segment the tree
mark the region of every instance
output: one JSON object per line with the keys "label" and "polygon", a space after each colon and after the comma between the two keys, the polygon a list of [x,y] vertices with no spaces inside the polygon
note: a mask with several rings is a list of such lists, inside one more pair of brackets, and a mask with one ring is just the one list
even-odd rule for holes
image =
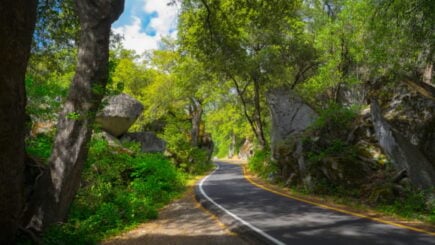
{"label": "tree", "polygon": [[27,227],[40,231],[52,224],[65,220],[68,210],[80,184],[80,175],[88,150],[88,145],[92,132],[92,125],[104,94],[108,78],[109,41],[111,25],[123,11],[124,0],[95,0],[91,1],[85,0],[78,0],[76,9],[80,23],[80,36],[77,69],[69,91],[68,97],[59,118],[53,151],[49,161],[49,170],[36,187],[36,191],[26,215],[29,219],[24,221]]}
{"label": "tree", "polygon": [[340,103],[340,97],[343,87],[347,89],[352,86],[361,82],[361,69],[364,52],[362,49],[364,37],[367,33],[365,27],[369,12],[365,1],[328,0],[314,0],[305,2],[305,13],[307,21],[307,28],[314,41],[314,46],[318,54],[316,62],[317,64],[316,69],[313,73],[302,85],[298,87],[298,92],[302,94],[313,104],[317,104],[321,107],[327,105],[324,101],[316,100],[318,94],[324,94],[323,98],[331,102]]}
{"label": "tree", "polygon": [[265,135],[265,117],[267,113],[264,109],[264,93],[267,89],[284,84],[292,86],[300,82],[306,72],[313,67],[310,63],[312,54],[307,41],[304,37],[303,25],[297,13],[300,5],[300,1],[288,1],[278,0],[274,1],[184,1],[180,20],[180,27],[179,37],[181,41],[181,46],[199,60],[207,62],[213,70],[224,75],[226,79],[232,82],[235,90],[239,96],[245,116],[254,132],[260,148],[266,148],[267,142]]}
{"label": "tree", "polygon": [[140,99],[144,96],[147,96],[143,93],[143,89],[150,83],[149,75],[145,67],[138,64],[136,54],[135,56],[134,51],[129,52],[125,50],[121,50],[119,57],[116,62],[117,64],[114,69],[112,76],[112,83],[117,87],[123,88],[123,91],[134,96],[135,98]]}
{"label": "tree", "polygon": [[0,225],[1,229],[0,236],[0,243],[5,244],[13,243],[17,229],[19,225],[19,220],[24,202],[24,191],[23,187],[24,175],[24,158],[25,112],[26,98],[24,84],[25,73],[30,53],[32,36],[34,30],[36,18],[36,0],[8,0],[2,2],[0,6],[0,52],[3,56],[0,60],[0,148]]}

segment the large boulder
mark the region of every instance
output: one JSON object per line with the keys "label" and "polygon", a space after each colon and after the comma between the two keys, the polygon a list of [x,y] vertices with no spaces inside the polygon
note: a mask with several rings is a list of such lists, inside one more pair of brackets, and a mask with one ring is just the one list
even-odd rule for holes
{"label": "large boulder", "polygon": [[293,91],[288,89],[275,89],[269,91],[266,96],[272,120],[271,139],[272,149],[274,144],[287,139],[291,135],[299,133],[305,130],[317,117],[317,113],[307,104],[302,99],[302,98]]}
{"label": "large boulder", "polygon": [[435,168],[431,163],[419,149],[416,145],[412,144],[409,140],[405,138],[404,134],[395,130],[384,118],[381,112],[381,110],[376,100],[371,100],[371,113],[374,127],[380,146],[392,162],[397,170],[406,170],[411,181],[414,185],[420,188],[431,188],[435,186]]}
{"label": "large boulder", "polygon": [[284,180],[291,182],[301,178],[305,178],[309,182],[309,176],[303,176],[306,168],[303,155],[301,136],[302,132],[308,128],[318,116],[316,112],[307,104],[302,99],[302,98],[293,91],[288,89],[275,89],[269,91],[266,96],[272,120],[271,135],[271,146],[272,156],[280,168],[281,176]]}
{"label": "large boulder", "polygon": [[136,132],[132,133],[128,133],[124,134],[121,138],[121,141],[127,141],[136,142],[140,143],[142,152],[164,152],[166,147],[166,142],[156,136],[154,132]]}
{"label": "large boulder", "polygon": [[435,166],[435,100],[421,95],[418,91],[419,89],[408,85],[404,83],[397,83],[384,81],[380,80],[371,86],[370,97],[375,98],[382,110],[382,115],[385,120],[394,130],[398,132],[413,145],[417,147],[422,154]]}
{"label": "large boulder", "polygon": [[117,137],[125,133],[136,120],[144,109],[143,105],[138,101],[130,96],[125,94],[118,94],[120,95],[111,96],[107,97],[103,100],[104,108],[98,113],[96,118],[96,122],[101,125],[102,129],[114,136]]}

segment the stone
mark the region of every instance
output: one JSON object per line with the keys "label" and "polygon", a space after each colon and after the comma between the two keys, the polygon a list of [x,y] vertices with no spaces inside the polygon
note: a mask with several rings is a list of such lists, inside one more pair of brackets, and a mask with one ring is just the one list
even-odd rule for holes
{"label": "stone", "polygon": [[418,147],[411,143],[404,137],[402,133],[395,130],[392,127],[384,118],[378,103],[376,100],[371,100],[371,113],[374,127],[379,144],[384,152],[392,162],[395,168],[398,170],[406,169],[408,173],[411,183],[418,188],[431,188],[435,186],[435,168],[427,158],[421,152]]}
{"label": "stone", "polygon": [[144,109],[143,105],[138,101],[130,96],[125,94],[121,94],[107,97],[103,100],[103,104],[106,104],[102,110],[97,114],[96,121],[102,128],[104,130],[114,136],[118,137],[125,133],[136,120]]}
{"label": "stone", "polygon": [[317,117],[317,113],[307,104],[303,101],[301,97],[291,90],[287,89],[275,89],[268,92],[266,96],[272,120],[271,137],[271,141],[272,145],[278,142],[285,140],[292,135],[304,131]]}
{"label": "stone", "polygon": [[249,139],[245,139],[245,141],[241,147],[240,148],[238,156],[240,158],[238,159],[247,160],[253,155],[254,145]]}
{"label": "stone", "polygon": [[[382,109],[382,114],[384,118],[392,128],[398,132],[409,141],[409,142],[418,147],[419,151],[424,154],[434,167],[435,165],[435,100],[426,97],[419,93],[419,89],[412,86],[406,83],[393,83],[393,84],[383,81],[379,87],[370,91],[371,97],[376,97],[377,101]],[[394,89],[390,88],[394,85]]]}
{"label": "stone", "polygon": [[156,136],[154,132],[147,131],[149,132],[140,132],[128,133],[124,134],[121,138],[121,141],[125,141],[136,142],[140,143],[142,152],[147,153],[164,152],[166,148],[166,142]]}
{"label": "stone", "polygon": [[[293,91],[288,89],[275,89],[269,91],[266,96],[272,120],[271,135],[271,144],[272,158],[282,167],[281,171],[284,179],[289,177],[285,175],[297,174],[299,176],[306,174],[306,168],[303,153],[303,146],[300,135],[314,122],[318,115],[311,107],[302,100],[302,98]],[[290,167],[292,172],[287,171],[288,167]],[[295,166],[287,166],[288,164],[295,165]]]}

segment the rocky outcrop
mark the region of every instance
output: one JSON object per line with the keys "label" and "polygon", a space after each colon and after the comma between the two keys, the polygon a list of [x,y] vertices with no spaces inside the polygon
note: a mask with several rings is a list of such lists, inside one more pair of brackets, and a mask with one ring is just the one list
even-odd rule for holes
{"label": "rocky outcrop", "polygon": [[121,138],[121,141],[129,141],[136,142],[140,143],[142,152],[164,152],[166,148],[166,142],[156,136],[154,132],[136,132],[132,133],[128,133],[124,134]]}
{"label": "rocky outcrop", "polygon": [[242,146],[240,147],[238,155],[238,158],[244,160],[248,160],[253,154],[254,149],[254,145],[249,139],[245,139],[245,140]]}
{"label": "rocky outcrop", "polygon": [[129,128],[136,120],[142,112],[144,108],[140,102],[133,98],[125,94],[121,94],[113,96],[107,97],[103,100],[103,104],[106,104],[102,110],[97,114],[96,121],[100,126],[101,124],[102,129],[108,132],[112,135],[118,137],[126,132]]}
{"label": "rocky outcrop", "polygon": [[268,92],[266,96],[272,120],[271,139],[272,145],[286,139],[293,134],[295,134],[303,131],[317,118],[317,113],[308,105],[303,101],[301,97],[291,90],[285,89],[276,89]]}
{"label": "rocky outcrop", "polygon": [[403,132],[399,132],[393,129],[391,125],[383,118],[380,108],[376,100],[371,100],[371,113],[376,134],[380,145],[384,152],[391,160],[397,170],[406,169],[411,182],[416,186],[420,188],[432,188],[435,184],[435,168],[431,163],[422,153],[417,146],[413,144],[405,138]]}
{"label": "rocky outcrop", "polygon": [[413,145],[417,147],[422,154],[435,166],[435,101],[420,94],[416,88],[403,83],[388,83],[384,81],[379,81],[377,85],[372,85],[371,98],[376,98],[379,105],[382,110],[382,114],[384,118],[394,130],[398,132]]}
{"label": "rocky outcrop", "polygon": [[[306,168],[303,155],[302,143],[299,137],[302,132],[310,126],[317,117],[317,113],[308,105],[303,101],[301,97],[291,90],[285,89],[276,89],[268,92],[266,96],[272,120],[271,135],[271,149],[273,158],[281,169],[281,174],[283,179],[287,179],[287,182],[292,182],[303,175]],[[310,177],[303,177],[309,181]]]}

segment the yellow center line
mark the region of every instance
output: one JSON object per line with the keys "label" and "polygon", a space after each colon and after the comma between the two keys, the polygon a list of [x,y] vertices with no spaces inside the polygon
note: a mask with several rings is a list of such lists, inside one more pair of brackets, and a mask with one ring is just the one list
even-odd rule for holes
{"label": "yellow center line", "polygon": [[265,190],[276,194],[282,196],[299,201],[320,207],[326,209],[332,210],[350,215],[371,220],[376,222],[383,223],[402,228],[434,236],[435,236],[435,232],[433,232],[409,226],[378,218],[372,217],[362,214],[353,212],[319,203],[308,200],[291,195],[282,193],[269,188],[263,185],[256,182],[249,177],[246,172],[246,166],[242,166],[243,170],[243,174],[246,180],[247,180],[253,185]]}

